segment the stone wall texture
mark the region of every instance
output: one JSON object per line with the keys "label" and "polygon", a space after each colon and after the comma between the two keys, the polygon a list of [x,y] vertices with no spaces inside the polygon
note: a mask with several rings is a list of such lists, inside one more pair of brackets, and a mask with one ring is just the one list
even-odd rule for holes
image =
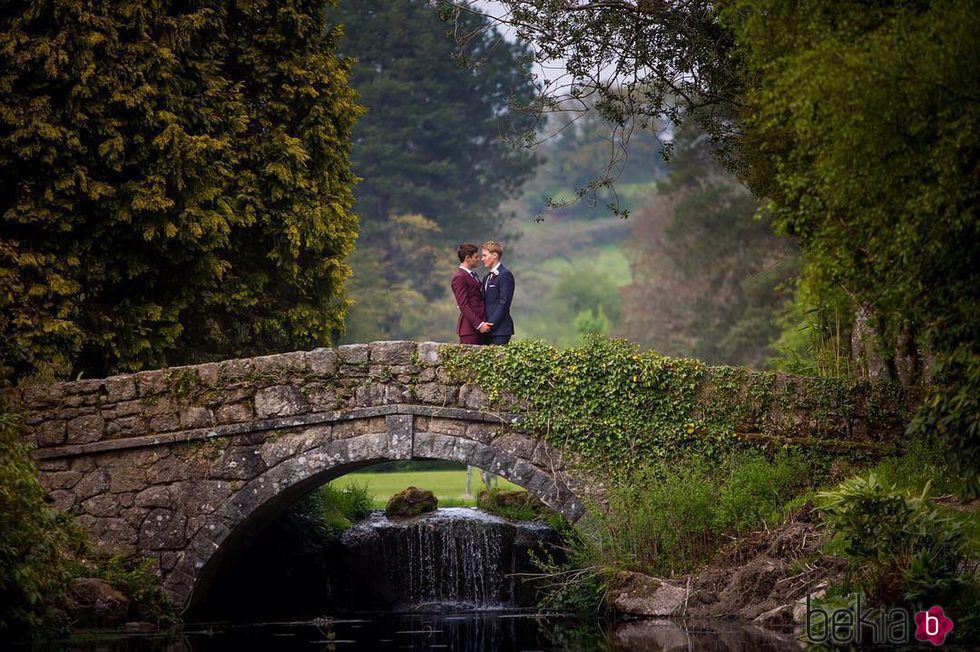
{"label": "stone wall texture", "polygon": [[[305,493],[330,480],[365,465],[393,459],[437,459],[458,461],[490,470],[522,486],[574,522],[584,513],[583,501],[595,485],[570,468],[549,444],[520,431],[520,414],[493,413],[478,386],[451,381],[442,365],[440,344],[398,341],[371,343],[174,368],[76,382],[22,386],[8,393],[13,409],[24,414],[44,488],[55,506],[73,513],[103,551],[126,555],[141,555],[155,561],[169,600],[180,609],[202,594],[219,561],[235,549],[235,541],[279,515]],[[757,431],[807,437],[841,432],[858,442],[866,439],[872,418],[875,433],[902,431],[902,416],[861,412],[862,397],[840,397],[854,408],[837,411],[808,404],[805,382],[789,376],[775,379],[796,399],[796,409],[767,405],[747,408],[746,437]]]}

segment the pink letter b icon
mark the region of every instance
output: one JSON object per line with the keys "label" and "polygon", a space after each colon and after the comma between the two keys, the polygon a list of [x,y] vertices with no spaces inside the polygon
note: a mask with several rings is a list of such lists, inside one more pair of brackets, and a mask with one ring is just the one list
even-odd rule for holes
{"label": "pink letter b icon", "polygon": [[925,611],[921,611],[915,614],[915,620],[917,627],[915,635],[917,640],[924,641],[928,641],[934,645],[938,646],[943,644],[947,635],[953,628],[953,621],[944,614],[942,607],[937,605]]}

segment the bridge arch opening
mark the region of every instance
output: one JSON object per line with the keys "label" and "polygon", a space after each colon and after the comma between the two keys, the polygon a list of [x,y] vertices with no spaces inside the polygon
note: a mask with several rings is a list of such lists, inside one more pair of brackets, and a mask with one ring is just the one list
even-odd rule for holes
{"label": "bridge arch opening", "polygon": [[[219,505],[190,539],[177,564],[164,580],[165,597],[186,612],[193,613],[205,603],[223,573],[239,560],[249,541],[307,494],[337,478],[379,463],[396,460],[440,460],[463,463],[485,469],[523,488],[571,522],[575,522],[584,512],[582,503],[566,484],[560,474],[547,471],[521,456],[514,441],[510,449],[470,439],[461,433],[456,435],[416,429],[413,415],[394,414],[386,417],[385,428],[343,439],[326,439],[314,427],[303,430],[303,441],[316,442],[308,448],[284,442],[283,458],[244,484]],[[536,446],[537,442],[528,441],[525,446]]]}

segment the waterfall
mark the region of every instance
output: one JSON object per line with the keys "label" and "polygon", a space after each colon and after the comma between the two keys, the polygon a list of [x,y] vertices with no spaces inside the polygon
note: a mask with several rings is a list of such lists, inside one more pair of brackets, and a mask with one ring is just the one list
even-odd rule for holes
{"label": "waterfall", "polygon": [[351,609],[441,610],[483,609],[487,610],[530,606],[533,597],[515,574],[535,571],[531,559],[532,551],[545,542],[554,542],[554,533],[544,524],[511,521],[469,508],[447,508],[414,518],[390,520],[381,512],[376,512],[347,531],[340,541],[347,577],[334,584],[343,591],[342,601]]}

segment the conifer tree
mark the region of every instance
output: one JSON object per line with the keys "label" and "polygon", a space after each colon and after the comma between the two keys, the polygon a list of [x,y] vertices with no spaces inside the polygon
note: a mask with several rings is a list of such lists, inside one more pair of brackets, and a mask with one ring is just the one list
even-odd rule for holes
{"label": "conifer tree", "polygon": [[322,1],[202,1],[176,5],[156,0],[92,4],[74,0],[9,4],[0,15],[0,365],[17,377],[46,368],[56,374],[91,375],[226,356],[278,351],[326,343],[341,328],[345,303],[341,286],[348,273],[344,260],[356,236],[356,217],[351,213],[353,176],[348,161],[350,131],[359,112],[348,84],[349,64],[334,54],[338,32],[325,30]]}

